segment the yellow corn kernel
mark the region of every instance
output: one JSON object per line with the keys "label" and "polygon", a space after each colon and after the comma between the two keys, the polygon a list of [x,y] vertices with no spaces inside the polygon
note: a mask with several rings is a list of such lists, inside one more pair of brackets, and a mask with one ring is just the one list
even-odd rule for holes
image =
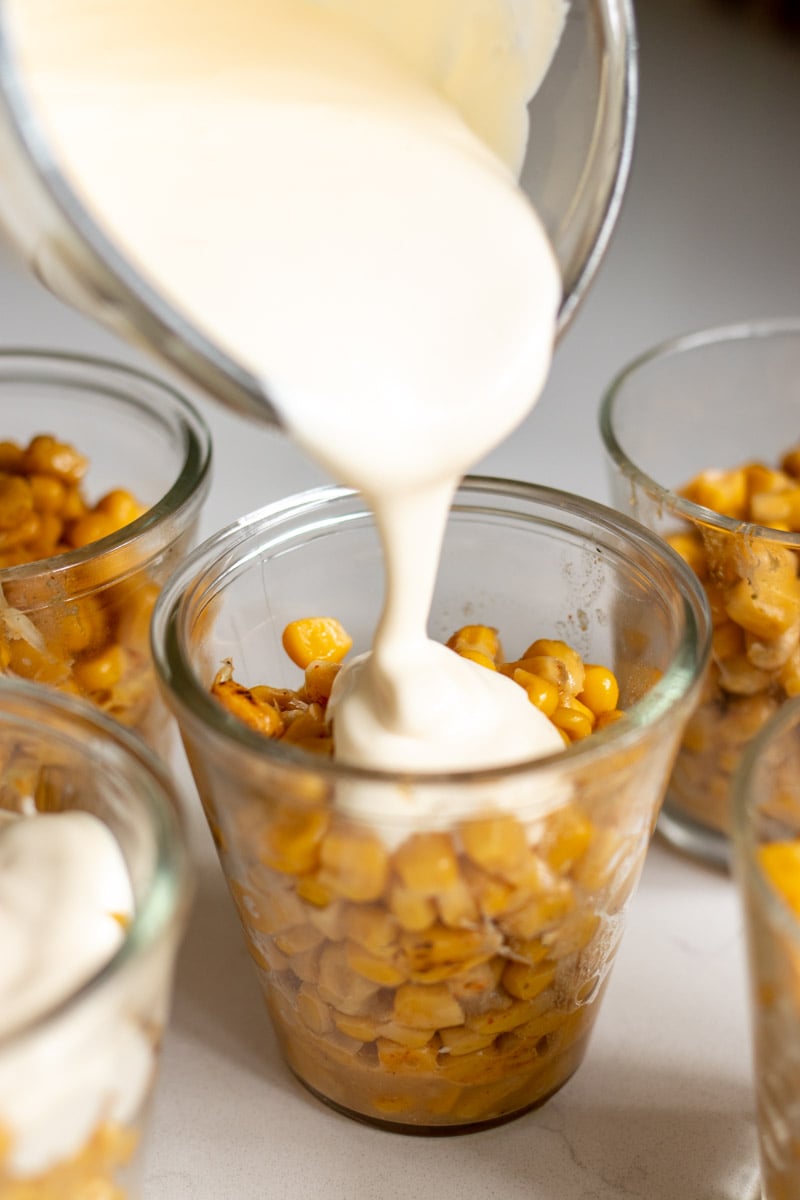
{"label": "yellow corn kernel", "polygon": [[284,725],[281,735],[283,741],[290,744],[303,745],[316,740],[328,738],[328,731],[322,710],[318,704],[311,704],[305,710],[299,709],[286,711],[282,714]]}
{"label": "yellow corn kernel", "polygon": [[372,954],[361,945],[349,940],[345,945],[346,963],[351,970],[362,977],[383,987],[394,987],[404,981],[407,977],[406,972],[389,959]]}
{"label": "yellow corn kernel", "polygon": [[788,531],[792,528],[800,508],[800,489],[796,486],[787,488],[779,492],[759,492],[751,496],[750,503],[749,519],[753,522],[764,526]]}
{"label": "yellow corn kernel", "polygon": [[388,906],[390,911],[395,917],[402,928],[409,931],[420,931],[426,929],[432,925],[436,919],[437,911],[432,899],[399,884],[394,884],[389,891]]}
{"label": "yellow corn kernel", "polygon": [[[378,1059],[384,1070],[394,1073],[408,1073],[416,1075],[434,1072],[439,1046],[430,1039],[423,1047],[415,1048],[394,1043],[382,1038],[377,1041]],[[405,1107],[417,1107],[419,1102],[416,1098],[412,1101],[405,1100]],[[398,1111],[403,1111],[402,1106]]]}
{"label": "yellow corn kernel", "polygon": [[384,892],[389,875],[389,859],[387,850],[379,838],[366,832],[339,830],[331,830],[321,847],[322,877],[339,896],[359,903],[377,900]]}
{"label": "yellow corn kernel", "polygon": [[394,916],[383,907],[375,905],[352,904],[345,906],[341,914],[340,929],[343,936],[361,946],[374,955],[383,958],[392,956],[398,947],[399,925]]}
{"label": "yellow corn kernel", "polygon": [[518,999],[527,1001],[533,999],[550,986],[555,976],[556,966],[552,963],[546,963],[536,966],[516,961],[510,961],[503,971],[502,982],[509,994]]}
{"label": "yellow corn kernel", "polygon": [[458,862],[451,839],[446,833],[421,833],[410,836],[396,851],[394,857],[394,868],[402,883],[408,888],[425,896],[434,896],[439,892],[453,887],[459,880]]}
{"label": "yellow corn kernel", "polygon": [[479,911],[477,901],[463,879],[459,879],[453,886],[437,893],[434,899],[440,918],[445,925],[457,927],[475,923],[479,918]]}
{"label": "yellow corn kernel", "polygon": [[464,1012],[460,1004],[451,993],[444,983],[428,984],[403,983],[396,989],[394,1000],[393,1018],[399,1023],[413,1028],[433,1030],[463,1024]]}
{"label": "yellow corn kernel", "polygon": [[57,441],[55,437],[42,434],[32,438],[22,455],[21,466],[26,474],[43,474],[52,475],[68,485],[78,484],[84,476],[88,467],[88,460],[70,445]]}
{"label": "yellow corn kernel", "polygon": [[457,651],[460,657],[469,660],[486,669],[496,671],[497,667],[494,661],[486,655],[478,651],[466,649]]}
{"label": "yellow corn kernel", "polygon": [[379,1035],[379,1024],[373,1017],[362,1015],[352,1015],[334,1011],[332,1015],[335,1026],[339,1032],[358,1041],[367,1043],[375,1041]]}
{"label": "yellow corn kernel", "polygon": [[552,814],[546,819],[545,830],[539,846],[539,852],[551,868],[558,872],[569,872],[586,852],[592,840],[594,829],[592,821],[579,809],[571,805]]}
{"label": "yellow corn kernel", "polygon": [[781,669],[778,676],[778,681],[788,697],[790,697],[800,694],[800,650],[795,650]]}
{"label": "yellow corn kernel", "polygon": [[486,1035],[496,1036],[501,1033],[507,1032],[521,1025],[531,1017],[531,1010],[527,1001],[515,999],[505,1006],[468,1014],[465,1020],[465,1024],[470,1030]]}
{"label": "yellow corn kernel", "polygon": [[5,531],[14,530],[34,513],[34,498],[32,490],[27,480],[19,476],[0,473],[0,530]]}
{"label": "yellow corn kernel", "polygon": [[528,844],[524,826],[510,814],[498,814],[493,816],[466,821],[459,828],[460,839],[466,855],[475,863],[490,873],[497,873],[523,861],[527,856]]}
{"label": "yellow corn kernel", "polygon": [[329,822],[329,815],[326,810],[319,808],[303,809],[283,809],[268,823],[259,841],[259,857],[264,864],[284,874],[306,876],[315,871],[320,861],[321,848]]}
{"label": "yellow corn kernel", "polygon": [[28,477],[28,482],[33,500],[34,508],[41,513],[61,514],[63,510],[66,496],[66,487],[60,480],[52,476],[39,474],[33,474]]}
{"label": "yellow corn kernel", "polygon": [[8,658],[7,669],[23,678],[62,687],[66,684],[70,677],[69,664],[61,657],[46,650],[42,651],[20,637],[10,640],[8,647]]}
{"label": "yellow corn kernel", "polygon": [[562,887],[540,897],[535,897],[518,910],[498,918],[498,923],[507,935],[525,940],[530,940],[544,933],[562,920],[574,905],[574,898],[570,888]]}
{"label": "yellow corn kernel", "polygon": [[705,550],[701,536],[695,532],[681,532],[668,535],[665,539],[672,549],[679,554],[701,580],[707,578],[708,566]]}
{"label": "yellow corn kernel", "polygon": [[148,653],[151,617],[159,592],[158,586],[151,582],[145,582],[126,594],[119,608],[117,626],[117,639],[124,645],[138,653],[144,654]]}
{"label": "yellow corn kernel", "polygon": [[785,453],[780,462],[780,466],[783,471],[794,478],[800,478],[800,447],[794,447]]}
{"label": "yellow corn kernel", "polygon": [[745,639],[743,629],[733,621],[727,620],[713,629],[712,636],[712,652],[715,660],[719,662],[740,654],[744,651],[744,643]]}
{"label": "yellow corn kernel", "polygon": [[562,640],[541,638],[533,642],[524,653],[523,660],[541,656],[554,658],[564,664],[567,674],[567,690],[570,695],[576,695],[583,689],[584,671],[584,666],[581,658],[574,649]]}
{"label": "yellow corn kernel", "polygon": [[290,622],[283,631],[282,640],[284,649],[292,661],[303,670],[314,660],[322,660],[340,662],[352,646],[352,640],[338,620],[334,618],[316,617],[307,617]]}
{"label": "yellow corn kernel", "polygon": [[737,520],[746,519],[748,495],[747,473],[743,467],[729,470],[708,470],[701,472],[698,476],[682,489],[682,494],[692,502]]}
{"label": "yellow corn kernel", "polygon": [[74,664],[73,671],[74,678],[81,688],[90,693],[107,691],[115,687],[124,677],[128,664],[128,657],[125,648],[118,644],[113,643],[98,654],[84,658]]}
{"label": "yellow corn kernel", "polygon": [[585,669],[583,690],[579,693],[578,698],[596,717],[603,713],[609,712],[616,709],[619,701],[619,686],[615,675],[607,668],[598,664],[586,664]]}
{"label": "yellow corn kernel", "polygon": [[597,719],[595,730],[598,732],[617,722],[625,717],[625,711],[617,709],[610,712],[600,714]]}
{"label": "yellow corn kernel", "polygon": [[49,644],[58,649],[66,656],[73,655],[92,650],[97,651],[106,643],[108,636],[108,620],[106,612],[98,596],[88,595],[64,605],[44,610],[36,617],[42,632]]}
{"label": "yellow corn kernel", "polygon": [[431,1041],[431,1029],[417,1029],[403,1025],[393,1020],[389,1020],[380,1023],[380,1037],[404,1047],[412,1049],[420,1049]]}
{"label": "yellow corn kernel", "polygon": [[341,944],[329,942],[322,947],[318,962],[318,991],[321,998],[339,1011],[352,1015],[363,1013],[371,1005],[380,989],[379,985],[353,972],[347,962],[345,947]]}
{"label": "yellow corn kernel", "polygon": [[452,1028],[439,1030],[439,1036],[442,1047],[449,1055],[458,1056],[475,1052],[486,1048],[491,1045],[496,1034],[479,1032],[463,1026],[457,1026]]}
{"label": "yellow corn kernel", "polygon": [[307,921],[284,930],[278,931],[274,934],[274,943],[280,952],[290,959],[304,954],[319,947],[323,940],[323,936],[317,928]]}
{"label": "yellow corn kernel", "polygon": [[746,630],[761,638],[768,639],[781,635],[795,622],[800,611],[800,584],[795,576],[787,578],[765,572],[752,580],[743,579],[731,588],[726,597],[725,608],[729,617]]}
{"label": "yellow corn kernel", "polygon": [[484,871],[476,865],[468,861],[464,865],[464,875],[466,883],[475,899],[482,914],[490,919],[506,911],[515,892],[514,885],[506,880],[495,876]]}
{"label": "yellow corn kernel", "polygon": [[745,654],[733,655],[733,656],[718,664],[720,685],[724,691],[734,695],[751,696],[763,691],[770,686],[771,680],[769,673],[759,669],[752,664]]}
{"label": "yellow corn kernel", "polygon": [[584,948],[593,939],[601,924],[601,918],[596,912],[584,909],[576,909],[568,914],[556,930],[546,934],[544,940],[549,946],[550,957],[555,960],[559,960]]}
{"label": "yellow corn kernel", "polygon": [[499,954],[489,959],[485,959],[463,970],[450,980],[448,985],[452,994],[469,1007],[475,1007],[475,1001],[482,1001],[498,988],[506,962]]}
{"label": "yellow corn kernel", "polygon": [[309,702],[325,706],[329,700],[335,679],[340,669],[340,664],[329,660],[315,659],[305,667],[304,693]]}
{"label": "yellow corn kernel", "polygon": [[333,892],[319,878],[317,873],[312,872],[297,879],[296,887],[297,895],[303,900],[317,908],[327,908],[333,899]]}
{"label": "yellow corn kernel", "polygon": [[800,917],[800,839],[781,841],[760,845],[757,854],[759,865],[773,887],[796,915]]}
{"label": "yellow corn kernel", "polygon": [[547,716],[551,716],[559,704],[560,695],[558,686],[542,676],[517,666],[513,671],[512,677],[515,683],[524,688],[531,703]]}
{"label": "yellow corn kernel", "polygon": [[800,620],[791,625],[780,637],[772,639],[760,639],[749,633],[745,635],[745,652],[748,659],[755,667],[768,672],[779,671],[786,664],[800,643]]}
{"label": "yellow corn kernel", "polygon": [[18,443],[10,440],[0,441],[0,471],[8,473],[18,473],[22,471],[23,449]]}
{"label": "yellow corn kernel", "polygon": [[560,705],[555,711],[550,718],[554,725],[564,733],[573,742],[577,741],[589,736],[593,729],[593,723],[586,714],[575,708]]}
{"label": "yellow corn kernel", "polygon": [[112,518],[106,514],[99,512],[90,512],[69,525],[67,533],[67,540],[72,547],[77,549],[100,540],[116,532],[117,528]]}
{"label": "yellow corn kernel", "polygon": [[464,626],[458,630],[448,639],[447,646],[461,654],[468,652],[476,653],[485,657],[495,664],[501,656],[501,647],[498,632],[495,628],[479,624]]}
{"label": "yellow corn kernel", "polygon": [[103,514],[110,518],[117,530],[126,526],[143,515],[146,510],[145,506],[141,505],[127,489],[116,488],[106,493],[96,504],[95,511]]}
{"label": "yellow corn kernel", "polygon": [[72,522],[77,520],[86,515],[89,510],[78,487],[76,486],[66,486],[63,506],[61,515],[65,521]]}
{"label": "yellow corn kernel", "polygon": [[320,998],[316,989],[310,983],[303,983],[297,993],[295,1001],[297,1012],[304,1024],[314,1033],[318,1035],[323,1035],[333,1028],[333,1019],[330,1007]]}

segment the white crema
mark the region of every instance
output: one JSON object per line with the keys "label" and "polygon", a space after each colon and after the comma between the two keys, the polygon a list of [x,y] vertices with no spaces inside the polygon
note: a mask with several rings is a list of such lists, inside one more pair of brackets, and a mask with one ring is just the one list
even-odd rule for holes
{"label": "white crema", "polygon": [[562,281],[542,225],[516,182],[527,139],[527,102],[547,70],[565,19],[562,0],[265,0],[255,5],[247,0],[11,0],[12,28],[36,113],[63,172],[100,225],[147,280],[224,350],[263,381],[292,435],[336,479],[361,490],[376,514],[385,553],[388,598],[370,653],[343,673],[332,703],[338,758],[380,768],[443,770],[515,763],[562,748],[560,736],[511,681],[483,670],[427,639],[426,626],[448,509],[460,476],[512,431],[534,405],[549,367]]}

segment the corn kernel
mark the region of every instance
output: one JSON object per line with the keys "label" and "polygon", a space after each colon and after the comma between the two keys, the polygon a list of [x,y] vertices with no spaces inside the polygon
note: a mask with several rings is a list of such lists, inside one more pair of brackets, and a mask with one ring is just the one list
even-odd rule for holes
{"label": "corn kernel", "polygon": [[498,631],[491,627],[483,625],[468,625],[459,629],[448,639],[447,646],[459,653],[470,652],[480,654],[495,664],[501,656],[501,648]]}
{"label": "corn kernel", "polygon": [[435,1029],[462,1024],[464,1019],[464,1013],[460,1004],[452,995],[446,985],[440,983],[428,985],[404,983],[397,988],[394,999],[394,1019],[401,1024],[414,1028]]}
{"label": "corn kernel", "polygon": [[607,668],[598,664],[586,664],[585,669],[583,690],[579,693],[578,699],[591,710],[595,716],[615,710],[619,701],[619,687],[615,675]]}
{"label": "corn kernel", "polygon": [[513,671],[512,677],[515,683],[524,688],[531,703],[547,716],[552,716],[558,706],[560,695],[558,686],[551,681],[531,671],[516,667]]}
{"label": "corn kernel", "polygon": [[126,649],[119,644],[113,643],[100,653],[81,660],[74,665],[73,674],[76,681],[84,690],[90,693],[107,691],[115,687],[125,675],[128,659]]}
{"label": "corn kernel", "polygon": [[349,900],[366,902],[376,900],[383,894],[388,880],[389,866],[388,853],[380,839],[366,832],[332,830],[325,839],[321,848],[322,876],[337,894]]}
{"label": "corn kernel", "polygon": [[309,617],[290,622],[284,630],[282,637],[283,646],[287,654],[296,665],[304,669],[314,660],[322,660],[340,662],[352,646],[352,640],[336,618]]}
{"label": "corn kernel", "polygon": [[473,862],[491,873],[497,873],[524,860],[528,851],[528,844],[524,827],[515,817],[505,814],[466,821],[458,828],[464,851]]}
{"label": "corn kernel", "polygon": [[394,856],[394,867],[402,882],[409,889],[425,896],[434,896],[439,892],[453,887],[459,880],[458,863],[451,839],[444,833],[414,834],[398,848]]}
{"label": "corn kernel", "polygon": [[260,840],[259,855],[263,863],[282,873],[306,876],[317,868],[320,861],[320,851],[329,822],[329,814],[323,809],[282,809],[274,819],[268,822]]}
{"label": "corn kernel", "polygon": [[502,980],[504,986],[511,996],[521,1000],[532,1000],[552,984],[555,974],[555,965],[551,963],[534,966],[520,962],[513,961],[508,963],[503,973]]}
{"label": "corn kernel", "polygon": [[543,638],[533,642],[524,653],[523,658],[528,659],[540,656],[551,657],[564,664],[567,674],[567,690],[570,695],[576,695],[583,689],[584,671],[584,666],[580,657],[573,648],[563,641]]}

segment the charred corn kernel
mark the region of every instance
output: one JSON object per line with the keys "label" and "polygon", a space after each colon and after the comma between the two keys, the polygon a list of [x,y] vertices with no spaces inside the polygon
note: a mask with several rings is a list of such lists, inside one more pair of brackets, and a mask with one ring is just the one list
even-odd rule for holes
{"label": "charred corn kernel", "polygon": [[318,704],[311,704],[304,710],[287,711],[283,713],[283,728],[281,734],[283,740],[288,743],[293,744],[307,743],[314,740],[327,737],[327,728],[322,710]]}
{"label": "charred corn kernel", "polygon": [[418,931],[426,929],[435,922],[437,914],[437,909],[432,899],[408,888],[404,885],[394,884],[389,891],[388,908],[403,929],[410,931]]}
{"label": "charred corn kernel", "polygon": [[669,535],[665,540],[684,560],[701,580],[706,578],[708,570],[706,554],[701,536],[695,532],[682,532]]}
{"label": "charred corn kernel", "polygon": [[456,1026],[452,1028],[439,1030],[439,1034],[442,1050],[450,1055],[458,1056],[479,1051],[491,1045],[496,1034],[479,1032],[464,1026]]}
{"label": "charred corn kernel", "polygon": [[365,902],[377,900],[385,891],[389,872],[389,859],[387,850],[379,838],[368,833],[333,829],[324,840],[321,849],[322,876],[340,897],[354,901]]}
{"label": "charred corn kernel", "polygon": [[333,1019],[330,1007],[322,1001],[316,989],[308,983],[303,983],[299,989],[295,1001],[298,1014],[306,1026],[314,1033],[322,1035],[329,1031],[333,1026]]}
{"label": "charred corn kernel", "polygon": [[563,663],[567,673],[567,689],[570,695],[576,695],[583,689],[584,669],[583,663],[577,652],[565,642],[560,640],[542,638],[535,641],[530,645],[523,656],[524,660],[541,656],[553,658]]}
{"label": "charred corn kernel", "polygon": [[217,673],[211,688],[211,694],[233,715],[257,732],[269,737],[277,736],[283,731],[284,723],[279,710],[271,704],[260,701],[251,690],[237,683],[232,676],[232,668],[230,662],[226,661]]}
{"label": "charred corn kernel", "polygon": [[319,864],[321,856],[321,849],[329,823],[329,816],[326,810],[319,808],[283,810],[268,822],[259,843],[259,857],[264,864],[284,874],[305,876],[314,871]]}
{"label": "charred corn kernel", "polygon": [[559,705],[550,718],[554,725],[569,737],[570,741],[577,741],[589,736],[593,729],[593,722],[585,713],[571,706]]}
{"label": "charred corn kernel", "polygon": [[57,441],[55,437],[42,434],[32,438],[22,456],[21,465],[26,474],[43,474],[52,475],[69,485],[79,484],[88,469],[88,460],[70,445]]}
{"label": "charred corn kernel", "polygon": [[324,659],[316,659],[309,663],[305,669],[304,693],[309,701],[324,706],[329,700],[335,679],[340,669],[340,664]]}
{"label": "charred corn kernel", "polygon": [[34,496],[30,485],[26,479],[19,476],[0,473],[0,530],[7,531],[15,529],[34,513]]}
{"label": "charred corn kernel", "polygon": [[334,618],[316,617],[309,617],[296,620],[288,624],[283,632],[282,639],[284,649],[293,662],[304,670],[313,660],[322,660],[340,662],[352,646],[352,640],[338,620]]}
{"label": "charred corn kernel", "polygon": [[397,988],[394,998],[393,1017],[400,1024],[412,1027],[434,1030],[463,1023],[464,1013],[460,1003],[452,995],[446,985],[441,983],[428,985],[404,983]]}
{"label": "charred corn kernel", "polygon": [[82,659],[73,665],[73,675],[79,686],[89,693],[107,691],[116,686],[125,675],[128,659],[126,649],[118,644],[114,643],[95,655]]}
{"label": "charred corn kernel", "polygon": [[556,969],[554,964],[550,963],[534,966],[520,962],[509,962],[503,971],[502,980],[503,985],[509,994],[518,999],[527,1001],[533,999],[550,986],[555,976]]}
{"label": "charred corn kernel", "polygon": [[455,885],[459,878],[458,862],[451,838],[445,833],[423,833],[412,835],[394,853],[394,868],[401,881],[407,888],[426,896],[432,896]]}
{"label": "charred corn kernel", "polygon": [[349,968],[357,974],[383,987],[394,987],[407,979],[407,973],[392,960],[384,956],[380,957],[372,953],[356,942],[349,941],[345,943],[346,961]]}
{"label": "charred corn kernel", "polygon": [[607,668],[598,664],[586,664],[585,668],[583,690],[579,693],[578,698],[596,717],[603,713],[609,712],[616,709],[619,701],[619,686],[615,675]]}
{"label": "charred corn kernel", "polygon": [[586,852],[592,840],[594,828],[590,819],[577,807],[570,805],[554,813],[546,819],[545,829],[539,848],[540,853],[548,865],[557,872],[570,871]]}
{"label": "charred corn kernel", "polygon": [[479,958],[488,959],[499,949],[500,940],[497,935],[481,928],[475,929],[455,929],[441,925],[435,925],[428,930],[417,934],[403,933],[400,938],[400,945],[404,961],[412,972],[422,972],[438,966],[449,965],[458,966],[468,962],[472,966]]}
{"label": "charred corn kernel", "polygon": [[558,686],[553,682],[533,672],[518,667],[513,670],[512,677],[515,683],[524,688],[531,703],[547,716],[552,716],[559,704],[560,695]]}
{"label": "charred corn kernel", "polygon": [[800,840],[794,839],[786,841],[778,841],[758,846],[757,857],[759,865],[773,887],[796,915],[800,917]]}
{"label": "charred corn kernel", "polygon": [[117,530],[126,526],[143,515],[146,510],[128,490],[118,488],[110,491],[101,498],[95,507],[97,512],[101,513],[109,518]]}
{"label": "charred corn kernel", "polygon": [[682,490],[682,494],[692,502],[737,520],[745,520],[747,511],[748,497],[747,475],[744,468],[727,470],[707,470],[702,472]]}
{"label": "charred corn kernel", "polygon": [[476,864],[492,874],[524,861],[528,851],[527,837],[523,825],[510,814],[498,814],[493,816],[466,821],[459,828],[459,835],[465,853]]}
{"label": "charred corn kernel", "polygon": [[466,649],[457,651],[460,657],[467,659],[486,669],[496,671],[497,667],[494,661],[486,655],[478,651]]}
{"label": "charred corn kernel", "polygon": [[448,639],[447,646],[461,654],[468,652],[481,655],[490,660],[494,665],[501,656],[501,646],[498,631],[494,628],[484,625],[465,625],[458,630]]}

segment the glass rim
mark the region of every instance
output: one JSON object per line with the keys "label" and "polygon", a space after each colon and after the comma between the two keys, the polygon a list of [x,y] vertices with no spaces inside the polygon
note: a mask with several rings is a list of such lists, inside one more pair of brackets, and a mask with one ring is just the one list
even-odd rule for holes
{"label": "glass rim", "polygon": [[766,751],[794,725],[800,725],[800,694],[785,701],[746,745],[732,779],[731,798],[736,856],[741,876],[758,898],[758,903],[785,936],[790,938],[800,946],[800,919],[771,885],[758,863],[756,854],[759,844],[755,834],[753,818],[756,801],[756,778]]}
{"label": "glass rim", "polygon": [[[78,372],[87,372],[79,385],[87,394],[106,395],[109,404],[137,406],[159,416],[166,412],[177,421],[183,440],[183,456],[172,483],[163,495],[139,517],[115,532],[79,548],[14,566],[0,568],[0,583],[24,581],[43,574],[57,578],[91,560],[95,562],[147,537],[177,515],[191,512],[202,503],[211,482],[212,440],[209,427],[198,409],[181,391],[165,379],[118,360],[56,349],[19,346],[0,348],[0,388],[5,383],[4,376],[16,368],[20,373],[18,382],[41,383],[53,388],[59,385],[58,370],[77,373],[72,385],[78,382]],[[112,379],[120,380],[120,390],[110,391],[107,382]]]}
{"label": "glass rim", "polygon": [[9,724],[41,734],[55,727],[70,743],[79,732],[90,733],[95,743],[102,740],[105,766],[130,772],[147,781],[147,811],[150,817],[156,852],[151,876],[115,953],[87,979],[35,1017],[0,1032],[0,1053],[37,1033],[45,1027],[67,1016],[112,980],[124,973],[127,967],[186,919],[193,890],[193,874],[178,790],[167,769],[142,740],[85,701],[40,684],[7,676],[0,678],[0,729]]}
{"label": "glass rim", "polygon": [[652,477],[630,458],[618,439],[615,426],[615,408],[621,392],[627,382],[642,369],[661,360],[728,342],[741,342],[754,339],[765,340],[775,337],[800,336],[800,317],[775,317],[706,327],[666,339],[652,346],[628,362],[612,379],[602,396],[599,411],[599,430],[605,449],[622,474],[670,510],[695,525],[702,525],[730,533],[800,548],[800,533],[794,533],[731,518],[682,497],[672,489]]}
{"label": "glass rim", "polygon": [[[258,554],[266,533],[293,517],[331,502],[360,497],[356,490],[331,484],[313,488],[255,510],[212,535],[192,552],[164,586],[156,602],[151,627],[151,648],[157,676],[171,707],[179,706],[213,735],[288,770],[311,772],[333,782],[351,781],[384,784],[406,781],[418,787],[483,784],[549,770],[564,762],[584,764],[607,753],[610,747],[621,750],[639,741],[699,684],[710,652],[710,619],[705,595],[694,573],[677,553],[640,524],[610,508],[557,489],[487,476],[465,476],[454,500],[466,491],[534,501],[558,514],[577,517],[629,539],[641,548],[673,583],[683,605],[684,631],[669,667],[644,697],[626,710],[626,718],[587,738],[548,755],[505,766],[459,771],[401,772],[344,765],[262,736],[226,711],[200,683],[188,655],[182,630],[193,601],[226,578],[215,570],[229,555],[258,540],[251,553]],[[237,567],[248,560],[237,556]],[[365,516],[370,511],[361,497]]]}

